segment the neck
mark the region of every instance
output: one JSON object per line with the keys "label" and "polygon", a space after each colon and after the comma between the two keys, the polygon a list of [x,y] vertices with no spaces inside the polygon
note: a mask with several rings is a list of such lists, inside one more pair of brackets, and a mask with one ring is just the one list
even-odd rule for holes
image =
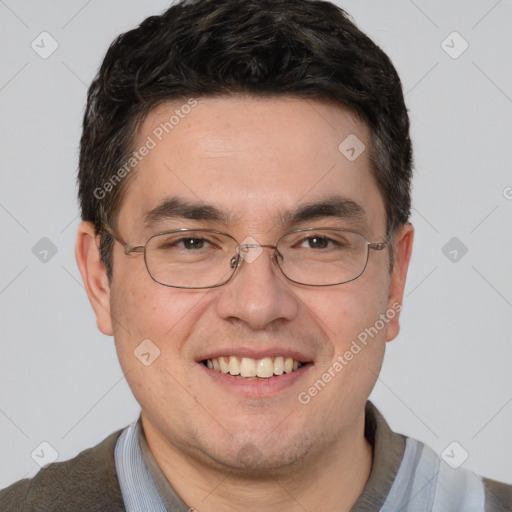
{"label": "neck", "polygon": [[317,510],[320,505],[323,512],[349,512],[361,493],[369,477],[372,465],[372,448],[364,436],[364,410],[334,444],[320,454],[297,462],[293,467],[287,467],[255,476],[238,471],[206,464],[171,446],[152,424],[143,420],[144,429],[149,448],[162,472],[183,501],[200,512],[237,511],[248,508],[256,512],[291,511]]}

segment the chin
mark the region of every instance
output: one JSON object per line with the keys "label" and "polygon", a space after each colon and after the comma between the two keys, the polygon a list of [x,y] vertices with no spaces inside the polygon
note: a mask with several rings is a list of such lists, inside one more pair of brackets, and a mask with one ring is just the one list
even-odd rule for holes
{"label": "chin", "polygon": [[281,472],[289,476],[295,468],[302,467],[311,448],[305,439],[289,439],[283,440],[281,433],[271,436],[263,436],[260,440],[236,442],[231,441],[229,448],[224,452],[219,452],[218,448],[212,452],[208,450],[204,450],[216,464],[220,464],[224,469],[235,470],[237,475],[244,475],[253,478],[260,476],[268,478],[269,471],[277,476]]}

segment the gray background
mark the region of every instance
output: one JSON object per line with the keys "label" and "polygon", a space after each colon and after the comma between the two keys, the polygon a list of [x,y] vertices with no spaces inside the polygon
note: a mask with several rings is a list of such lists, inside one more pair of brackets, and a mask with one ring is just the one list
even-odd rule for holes
{"label": "gray background", "polygon": [[[512,175],[510,171],[512,120],[512,1],[354,0],[339,2],[392,59],[402,78],[411,117],[416,163],[413,201],[416,238],[404,301],[401,334],[388,347],[383,370],[371,397],[393,428],[425,442],[441,454],[452,441],[460,443],[450,454],[454,460],[469,452],[464,466],[484,475],[512,483],[512,381],[511,377],[512,347]],[[32,1],[0,0],[0,100],[1,158],[0,219],[2,240],[0,286],[1,341],[0,362],[0,488],[22,477],[33,475],[39,468],[30,453],[52,452],[43,442],[48,442],[58,453],[59,461],[69,458],[134,420],[139,410],[118,365],[112,339],[99,333],[74,258],[75,231],[79,222],[75,183],[78,141],[87,85],[92,79],[110,42],[119,33],[131,28],[148,15],[161,12],[169,2],[112,0]],[[42,31],[48,31],[60,46],[45,60],[30,47]],[[42,237],[47,237],[58,251],[53,253]],[[465,40],[470,46],[460,56]],[[455,30],[463,37],[449,36]]]}

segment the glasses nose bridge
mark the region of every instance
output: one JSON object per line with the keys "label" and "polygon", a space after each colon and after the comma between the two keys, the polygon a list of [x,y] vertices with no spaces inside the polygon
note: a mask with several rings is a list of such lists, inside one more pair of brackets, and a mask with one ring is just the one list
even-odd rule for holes
{"label": "glasses nose bridge", "polygon": [[244,248],[250,249],[248,248],[268,248],[277,249],[277,245],[265,244],[251,243],[247,243],[245,244],[239,244],[237,249],[242,252]]}
{"label": "glasses nose bridge", "polygon": [[260,254],[258,254],[254,257],[244,256],[244,254],[248,254],[250,249],[261,249],[261,251],[266,248],[275,250],[273,251],[277,261],[281,255],[278,250],[277,245],[268,244],[250,243],[242,243],[237,246],[236,251],[236,256],[231,259],[231,265],[233,269],[241,267],[243,261],[245,260],[251,263],[257,259]]}

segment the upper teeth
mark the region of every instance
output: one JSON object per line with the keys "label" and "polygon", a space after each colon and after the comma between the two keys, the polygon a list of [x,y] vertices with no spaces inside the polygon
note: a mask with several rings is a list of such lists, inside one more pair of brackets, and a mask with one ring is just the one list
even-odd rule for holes
{"label": "upper teeth", "polygon": [[267,378],[285,373],[290,373],[296,370],[302,366],[301,362],[292,358],[279,356],[274,358],[268,357],[257,360],[246,357],[239,358],[235,356],[223,356],[218,358],[214,358],[206,360],[207,367],[225,374],[238,375],[242,377],[254,377]]}

